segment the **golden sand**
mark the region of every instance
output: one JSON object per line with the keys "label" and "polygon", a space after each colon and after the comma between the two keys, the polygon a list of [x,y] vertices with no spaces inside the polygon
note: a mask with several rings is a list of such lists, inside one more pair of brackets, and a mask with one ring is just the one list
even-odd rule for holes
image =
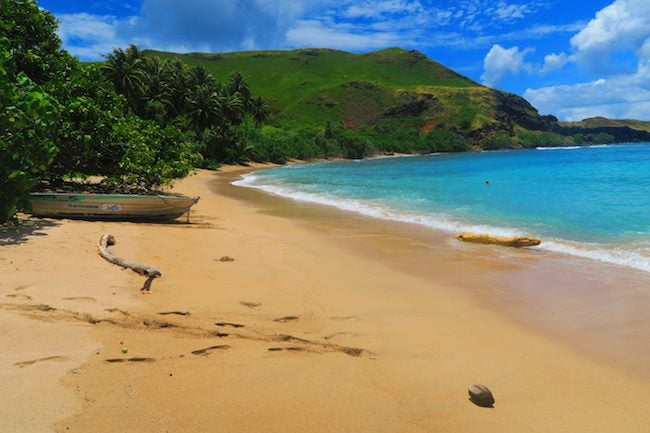
{"label": "golden sand", "polygon": [[[192,224],[149,224],[40,220],[16,233],[3,231],[0,243],[0,334],[3,394],[0,398],[0,431],[23,432],[405,432],[650,432],[648,380],[573,344],[536,319],[527,322],[517,315],[529,307],[520,298],[504,308],[497,282],[511,278],[522,287],[538,287],[537,277],[556,278],[550,269],[559,259],[539,259],[533,252],[503,257],[482,257],[469,248],[450,249],[441,235],[406,236],[376,222],[343,213],[322,214],[322,210],[234,189],[212,172],[202,172],[177,184],[177,190],[202,197],[192,214]],[[115,254],[158,266],[163,274],[145,295],[139,291],[144,278],[104,262],[96,253],[96,242],[105,231],[116,236]],[[497,400],[494,409],[481,408],[468,401],[467,386],[478,382],[489,386]],[[235,261],[220,261],[226,255]]]}

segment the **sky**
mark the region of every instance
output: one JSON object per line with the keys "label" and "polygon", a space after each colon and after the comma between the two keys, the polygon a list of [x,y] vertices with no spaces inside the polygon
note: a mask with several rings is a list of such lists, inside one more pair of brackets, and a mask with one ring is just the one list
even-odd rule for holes
{"label": "sky", "polygon": [[523,96],[544,114],[552,114],[563,120],[577,120],[596,116],[650,120],[650,0],[267,0],[40,0],[38,5],[54,14],[60,22],[59,33],[66,49],[83,60],[97,60],[117,47],[126,47],[132,43],[144,48],[178,52],[215,52],[312,47],[332,48],[359,53],[390,47],[414,49],[480,83]]}

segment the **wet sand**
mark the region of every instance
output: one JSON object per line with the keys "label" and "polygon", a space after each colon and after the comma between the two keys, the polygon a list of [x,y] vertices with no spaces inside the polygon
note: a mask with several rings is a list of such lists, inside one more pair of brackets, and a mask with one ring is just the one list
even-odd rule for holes
{"label": "wet sand", "polygon": [[[43,223],[24,236],[3,233],[0,260],[2,309],[3,339],[21,329],[12,339],[15,356],[1,358],[6,389],[25,389],[20,402],[5,395],[2,414],[12,431],[47,431],[46,424],[61,432],[203,432],[226,431],[249,432],[421,432],[522,432],[644,432],[650,429],[647,407],[650,391],[641,366],[633,368],[594,349],[599,343],[581,343],[580,335],[590,335],[595,312],[620,321],[626,351],[636,328],[629,317],[644,306],[642,286],[635,302],[610,289],[645,283],[645,275],[547,254],[494,250],[489,247],[458,245],[441,234],[279,199],[228,185],[228,175],[202,172],[179,183],[176,190],[203,197],[192,213],[192,224],[98,223],[62,220]],[[102,261],[95,253],[95,245],[103,231],[116,235],[115,254],[159,266],[163,273],[146,295],[139,292],[143,278]],[[467,400],[467,386],[482,382],[492,389],[497,400],[494,409],[479,408]],[[599,302],[581,303],[581,290]],[[572,295],[559,302],[556,295],[569,289]],[[571,321],[567,316],[579,306],[585,307]],[[540,290],[546,285],[552,296],[542,296]],[[648,347],[639,349],[639,358],[647,355]],[[30,299],[6,296],[25,293]],[[43,394],[50,410],[42,410]]]}

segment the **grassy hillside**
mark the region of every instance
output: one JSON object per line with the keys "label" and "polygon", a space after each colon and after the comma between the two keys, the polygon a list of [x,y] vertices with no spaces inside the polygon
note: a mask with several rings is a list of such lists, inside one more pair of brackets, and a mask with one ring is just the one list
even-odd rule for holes
{"label": "grassy hillside", "polygon": [[[216,54],[195,53],[181,54],[147,51],[146,55],[169,60],[179,59],[191,66],[202,66],[208,69],[218,81],[225,82],[232,73],[241,71],[253,93],[265,98],[272,109],[270,125],[285,131],[296,131],[307,128],[322,128],[329,124],[355,131],[367,139],[379,150],[416,150],[427,151],[441,147],[421,143],[429,137],[435,142],[452,137],[461,137],[454,149],[459,150],[473,146],[477,148],[531,147],[541,145],[573,144],[573,134],[578,134],[579,141],[615,140],[618,129],[590,130],[591,126],[563,128],[554,116],[540,116],[536,109],[521,97],[483,86],[428,58],[418,51],[391,48],[364,54],[357,54],[327,49],[303,49],[287,51],[257,51]],[[635,135],[624,127],[626,140]]]}
{"label": "grassy hillside", "polygon": [[536,110],[521,98],[485,87],[428,58],[419,52],[393,48],[364,54],[356,54],[326,49],[304,49],[288,51],[258,51],[218,54],[191,53],[183,55],[150,51],[146,53],[165,59],[180,59],[189,65],[206,67],[219,81],[224,82],[234,72],[240,71],[249,83],[251,90],[267,99],[272,107],[274,124],[287,128],[318,127],[330,122],[353,128],[370,128],[379,133],[411,133],[426,134],[435,129],[445,129],[459,134],[476,144],[486,139],[502,136],[515,137],[517,128],[548,130],[548,122],[539,116]]}
{"label": "grassy hillside", "polygon": [[183,55],[151,51],[147,52],[164,59],[179,58],[191,66],[204,66],[220,81],[226,81],[231,72],[238,71],[243,73],[251,86],[251,90],[277,102],[282,106],[296,105],[300,101],[309,99],[323,89],[333,89],[352,81],[367,81],[382,85],[389,89],[414,89],[419,86],[476,87],[478,84],[430,60],[418,52],[393,48],[360,55],[328,49],[306,49],[287,51],[255,51],[219,54],[192,53]]}

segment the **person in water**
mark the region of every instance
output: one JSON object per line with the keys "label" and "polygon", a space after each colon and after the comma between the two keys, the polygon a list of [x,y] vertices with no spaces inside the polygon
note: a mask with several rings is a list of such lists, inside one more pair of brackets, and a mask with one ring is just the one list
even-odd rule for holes
{"label": "person in water", "polygon": [[489,180],[485,180],[484,184],[486,185],[486,186],[490,184],[490,181]]}

